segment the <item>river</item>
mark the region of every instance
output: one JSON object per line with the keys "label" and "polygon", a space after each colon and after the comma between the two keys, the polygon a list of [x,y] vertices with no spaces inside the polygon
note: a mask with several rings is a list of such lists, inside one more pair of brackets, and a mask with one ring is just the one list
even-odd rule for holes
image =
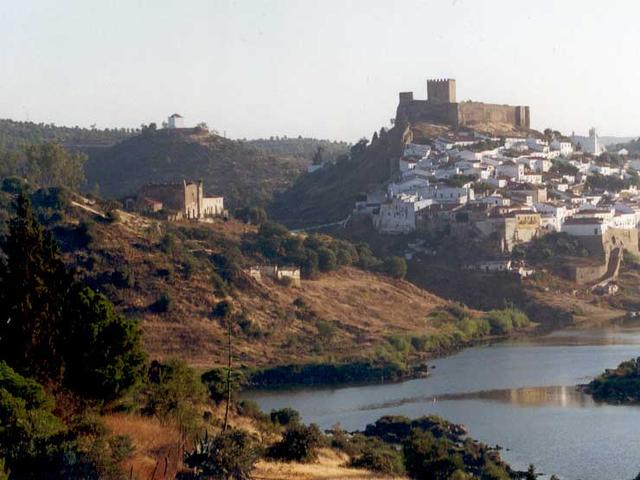
{"label": "river", "polygon": [[623,406],[599,404],[575,389],[576,384],[585,383],[605,369],[615,367],[622,361],[640,355],[640,324],[589,330],[562,330],[545,336],[511,341],[467,349],[455,355],[430,362],[434,367],[430,377],[397,383],[335,388],[315,388],[246,393],[243,397],[253,399],[267,412],[274,408],[291,407],[299,411],[305,422],[313,422],[326,429],[337,423],[347,430],[361,429],[383,415],[404,415],[409,417],[436,414],[467,427],[471,436],[488,444],[503,446],[502,456],[516,468],[524,469],[532,462],[540,471],[567,479],[596,480],[631,480],[640,470],[640,406]]}

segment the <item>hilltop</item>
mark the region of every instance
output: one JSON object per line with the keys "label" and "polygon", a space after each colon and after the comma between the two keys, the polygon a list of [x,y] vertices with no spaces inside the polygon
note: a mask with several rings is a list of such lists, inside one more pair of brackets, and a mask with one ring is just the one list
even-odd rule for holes
{"label": "hilltop", "polygon": [[99,186],[100,195],[107,197],[120,197],[133,194],[144,184],[181,181],[187,179],[204,180],[206,193],[225,196],[226,205],[232,208],[242,205],[261,205],[270,200],[274,192],[284,189],[307,167],[308,160],[297,157],[284,157],[268,154],[259,149],[248,146],[242,142],[230,140],[201,129],[152,130],[146,128],[142,133],[127,139],[111,147],[90,152],[85,169],[89,189]]}
{"label": "hilltop", "polygon": [[[269,207],[270,214],[279,221],[291,227],[304,227],[337,222],[346,218],[352,211],[357,199],[376,189],[383,190],[385,185],[398,171],[398,160],[401,156],[406,143],[431,144],[440,136],[456,136],[468,132],[468,128],[453,126],[449,124],[427,121],[405,122],[396,123],[393,128],[375,133],[371,142],[364,139],[352,147],[348,158],[344,158],[333,164],[329,164],[314,172],[301,175],[288,189],[274,196],[274,200]],[[542,136],[541,132],[497,122],[479,122],[474,125],[474,130],[490,136],[530,135],[538,137]]]}
{"label": "hilltop", "polygon": [[55,141],[68,148],[74,149],[103,148],[117,143],[135,134],[135,129],[125,128],[104,129],[58,126],[54,124],[37,123],[28,121],[21,122],[8,119],[0,119],[0,150],[5,149],[13,150],[29,145]]}

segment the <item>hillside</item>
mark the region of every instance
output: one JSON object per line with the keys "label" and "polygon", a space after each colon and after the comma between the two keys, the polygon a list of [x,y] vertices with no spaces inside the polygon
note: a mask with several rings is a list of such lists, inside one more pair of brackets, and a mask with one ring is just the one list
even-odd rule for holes
{"label": "hillside", "polygon": [[22,122],[8,119],[0,119],[0,149],[17,149],[27,145],[55,141],[67,147],[80,149],[110,146],[129,137],[134,134],[134,130],[122,128],[118,129],[104,129],[57,126],[53,124],[38,123],[26,121]]}
{"label": "hillside", "polygon": [[[346,218],[351,212],[358,197],[378,187],[381,189],[398,167],[398,161],[405,143],[410,142],[429,144],[440,135],[457,133],[450,125],[421,122],[413,123],[398,124],[388,131],[381,132],[378,139],[369,144],[363,141],[352,147],[349,159],[344,159],[333,165],[328,165],[318,171],[300,176],[290,188],[276,196],[269,209],[270,216],[291,227],[303,227],[337,222]],[[473,126],[477,130],[493,135],[506,135],[520,134],[524,132],[508,125],[483,123]],[[538,131],[526,130],[535,135],[540,135]]]}
{"label": "hillside", "polygon": [[303,137],[287,138],[289,137],[271,137],[243,141],[247,145],[261,150],[268,154],[279,156],[285,156],[311,160],[320,147],[322,154],[322,160],[325,162],[334,162],[342,155],[348,154],[350,144],[345,142]]}
{"label": "hillside", "polygon": [[[119,222],[91,224],[89,249],[82,253],[69,251],[69,261],[77,261],[89,282],[100,287],[117,302],[120,309],[140,319],[146,348],[153,358],[179,357],[200,368],[225,363],[226,325],[212,319],[212,310],[225,297],[215,292],[211,279],[213,270],[209,261],[210,246],[219,245],[225,248],[240,246],[242,237],[255,232],[256,228],[232,220],[197,226],[197,233],[190,224],[167,226],[121,212]],[[426,334],[440,331],[426,321],[427,314],[446,302],[406,282],[350,267],[322,275],[317,280],[302,280],[302,288],[290,288],[268,280],[260,282],[246,279],[247,285],[236,293],[235,306],[241,317],[236,349],[239,359],[248,365],[261,366],[320,359],[327,353],[341,359],[351,357],[357,344],[358,356],[370,352],[392,334]],[[157,247],[163,237],[155,232],[169,228],[176,234],[179,244],[168,253]],[[116,289],[102,281],[111,283],[114,273],[124,270],[133,277],[131,288]],[[172,304],[168,311],[160,313],[148,308],[163,295],[168,295]],[[192,274],[184,274],[185,264],[188,260],[194,262]],[[187,238],[180,240],[182,235],[208,239],[204,242]],[[326,338],[318,338],[318,329],[323,331]],[[59,233],[67,230],[59,226]],[[85,216],[81,210],[79,219]]]}
{"label": "hillside", "polygon": [[[111,203],[89,200],[64,189],[36,190],[31,196],[39,219],[51,230],[67,263],[75,269],[80,280],[106,295],[126,317],[135,318],[142,328],[144,345],[152,359],[180,358],[201,369],[224,364],[227,353],[227,319],[233,317],[234,355],[237,362],[251,368],[304,363],[332,364],[361,362],[392,367],[391,376],[409,376],[418,360],[446,353],[483,338],[506,333],[494,325],[498,315],[517,328],[528,326],[512,311],[497,311],[484,314],[444,300],[401,279],[389,257],[375,258],[364,244],[356,244],[322,235],[300,235],[268,222],[259,227],[233,219],[216,219],[206,223],[160,221],[109,208]],[[301,265],[302,275],[301,286],[264,277],[258,282],[246,272],[250,265]],[[17,184],[5,181],[0,192],[0,212],[7,218],[10,201]],[[231,311],[231,317],[219,312]]]}
{"label": "hillside", "polygon": [[392,157],[399,157],[403,138],[407,131],[399,125],[382,134],[373,144],[360,143],[352,147],[350,158],[344,159],[310,174],[304,174],[287,190],[277,195],[270,207],[270,215],[282,223],[292,227],[306,226],[334,222],[344,219],[351,211],[358,196],[363,193],[387,180],[395,167],[391,162]]}
{"label": "hillside", "polygon": [[203,180],[206,194],[224,195],[227,206],[232,208],[245,204],[260,205],[268,201],[275,192],[286,188],[309,163],[305,159],[269,155],[259,150],[245,146],[242,142],[230,140],[192,128],[179,131],[165,130],[146,131],[109,148],[92,151],[85,168],[89,190],[97,184],[102,197],[120,197],[132,194],[143,184],[179,181],[186,179]]}

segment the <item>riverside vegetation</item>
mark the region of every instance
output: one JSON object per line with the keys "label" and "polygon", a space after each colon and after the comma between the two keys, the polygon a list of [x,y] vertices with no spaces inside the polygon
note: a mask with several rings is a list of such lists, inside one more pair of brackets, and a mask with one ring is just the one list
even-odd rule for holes
{"label": "riverside vegetation", "polygon": [[[412,421],[402,418],[382,419],[361,436],[343,435],[337,431],[328,439],[315,425],[303,426],[294,412],[273,412],[269,418],[249,403],[234,403],[233,409],[250,420],[259,435],[228,425],[226,416],[220,433],[220,420],[214,417],[216,395],[208,399],[206,386],[191,368],[177,360],[149,363],[141,345],[138,325],[116,312],[107,298],[87,287],[65,266],[50,234],[39,224],[27,196],[17,196],[16,214],[10,221],[7,236],[2,245],[4,256],[0,273],[0,313],[4,321],[0,325],[0,413],[1,417],[0,446],[4,475],[11,479],[34,478],[126,478],[125,464],[130,465],[129,478],[134,475],[136,441],[127,435],[115,435],[107,429],[105,417],[113,415],[160,419],[179,428],[179,456],[166,455],[164,470],[177,478],[249,478],[259,458],[309,463],[317,459],[319,449],[330,446],[350,451],[352,465],[395,474],[407,473],[411,478],[515,478],[495,452],[469,439],[463,440],[463,430],[440,419],[428,418]],[[205,377],[211,393],[222,390],[217,380]]]}
{"label": "riverside vegetation", "polygon": [[632,359],[621,363],[616,369],[607,369],[605,372],[583,387],[584,391],[590,394],[597,400],[612,403],[636,403],[640,401],[640,377],[637,360]]}

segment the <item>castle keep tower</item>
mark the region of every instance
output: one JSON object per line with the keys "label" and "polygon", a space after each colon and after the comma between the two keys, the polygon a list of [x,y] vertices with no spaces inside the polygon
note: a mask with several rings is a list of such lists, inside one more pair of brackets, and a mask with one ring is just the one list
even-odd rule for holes
{"label": "castle keep tower", "polygon": [[428,102],[434,104],[445,104],[456,103],[456,83],[455,79],[427,79],[427,86]]}
{"label": "castle keep tower", "polygon": [[427,100],[415,99],[412,92],[400,92],[395,121],[399,125],[402,121],[439,123],[455,127],[465,126],[472,127],[478,125],[484,128],[493,125],[502,128],[510,126],[520,129],[530,129],[530,108],[525,106],[499,105],[473,101],[457,102],[455,79],[427,79]]}

